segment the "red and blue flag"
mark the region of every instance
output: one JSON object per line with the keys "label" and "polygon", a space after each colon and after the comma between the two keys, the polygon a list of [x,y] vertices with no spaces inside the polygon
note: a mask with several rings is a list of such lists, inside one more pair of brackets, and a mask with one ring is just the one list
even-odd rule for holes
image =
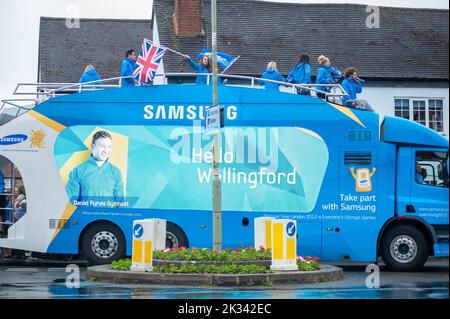
{"label": "red and blue flag", "polygon": [[154,44],[148,39],[144,39],[139,56],[136,60],[136,69],[134,70],[133,77],[140,81],[145,83],[152,82],[155,76],[158,66],[162,59],[166,49]]}

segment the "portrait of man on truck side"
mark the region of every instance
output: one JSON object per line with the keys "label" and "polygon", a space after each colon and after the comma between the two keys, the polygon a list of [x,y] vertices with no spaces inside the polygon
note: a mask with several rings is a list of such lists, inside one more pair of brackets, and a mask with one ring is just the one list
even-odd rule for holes
{"label": "portrait of man on truck side", "polygon": [[98,131],[93,136],[91,147],[92,151],[88,160],[75,167],[70,173],[66,189],[67,193],[72,204],[76,205],[91,206],[98,206],[94,203],[103,202],[122,202],[124,198],[124,193],[122,175],[118,167],[110,163],[109,159],[112,148],[112,136],[106,131]]}

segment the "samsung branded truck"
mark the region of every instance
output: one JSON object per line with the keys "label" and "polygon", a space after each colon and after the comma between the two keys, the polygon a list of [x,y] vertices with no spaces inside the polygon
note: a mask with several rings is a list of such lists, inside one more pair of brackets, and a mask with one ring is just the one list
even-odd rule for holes
{"label": "samsung branded truck", "polygon": [[[341,105],[335,99],[281,92],[270,92],[254,87],[220,85],[218,91],[219,102],[224,108],[224,123],[219,140],[219,162],[222,196],[223,247],[253,246],[254,218],[263,216],[296,219],[298,227],[297,254],[315,256],[323,260],[344,260],[374,263],[380,256],[390,269],[408,271],[420,269],[429,256],[448,256],[449,191],[448,162],[448,140],[425,126],[397,117],[383,117],[365,106],[353,108]],[[126,88],[76,85],[50,91],[37,87],[43,93],[33,108],[23,108],[8,100],[2,110],[0,133],[0,164],[5,181],[1,247],[53,254],[84,255],[94,264],[107,263],[131,254],[132,226],[135,219],[160,218],[167,220],[167,246],[212,247],[212,136],[205,135],[204,118],[206,109],[211,106],[212,91],[209,85],[169,84]],[[23,186],[26,203],[19,215],[11,203],[18,199],[18,184]]]}

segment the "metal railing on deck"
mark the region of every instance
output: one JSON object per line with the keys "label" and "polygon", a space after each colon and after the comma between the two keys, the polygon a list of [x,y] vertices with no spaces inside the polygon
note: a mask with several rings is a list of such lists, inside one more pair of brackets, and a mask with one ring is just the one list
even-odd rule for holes
{"label": "metal railing on deck", "polygon": [[[37,105],[58,96],[82,92],[93,91],[121,87],[121,80],[131,78],[131,76],[126,77],[116,77],[82,83],[18,83],[12,95],[29,96],[34,96],[34,99],[12,99],[2,100],[2,105],[0,109],[0,125],[6,121],[4,115],[10,113],[10,116],[16,117]],[[339,103],[341,98],[348,95],[340,84],[296,84],[248,76],[220,74],[217,76],[221,78],[224,85],[247,87],[251,87],[257,89],[262,88],[261,83],[271,83],[278,84],[285,88],[282,90],[288,93],[297,94],[298,89],[309,91],[311,95],[316,95],[320,94],[328,100],[333,99],[335,103]],[[168,79],[201,76],[207,77],[208,86],[213,75],[210,73],[165,73],[163,74],[157,74],[155,78],[162,78],[162,84],[153,84],[156,85],[163,85],[168,84]],[[324,87],[329,88],[330,92],[317,89],[317,87]],[[189,83],[183,83],[179,85],[189,85]],[[31,102],[23,106],[23,102]],[[247,85],[243,84],[246,82],[250,83]],[[233,85],[233,81],[238,82]]]}

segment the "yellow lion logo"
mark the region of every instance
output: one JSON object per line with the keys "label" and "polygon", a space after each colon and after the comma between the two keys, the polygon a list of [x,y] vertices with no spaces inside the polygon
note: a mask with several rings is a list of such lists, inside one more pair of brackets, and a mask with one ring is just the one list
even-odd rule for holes
{"label": "yellow lion logo", "polygon": [[42,130],[33,131],[32,129],[31,134],[31,147],[38,148],[44,148],[45,146],[45,140],[44,142],[45,135],[44,131],[41,129]]}

